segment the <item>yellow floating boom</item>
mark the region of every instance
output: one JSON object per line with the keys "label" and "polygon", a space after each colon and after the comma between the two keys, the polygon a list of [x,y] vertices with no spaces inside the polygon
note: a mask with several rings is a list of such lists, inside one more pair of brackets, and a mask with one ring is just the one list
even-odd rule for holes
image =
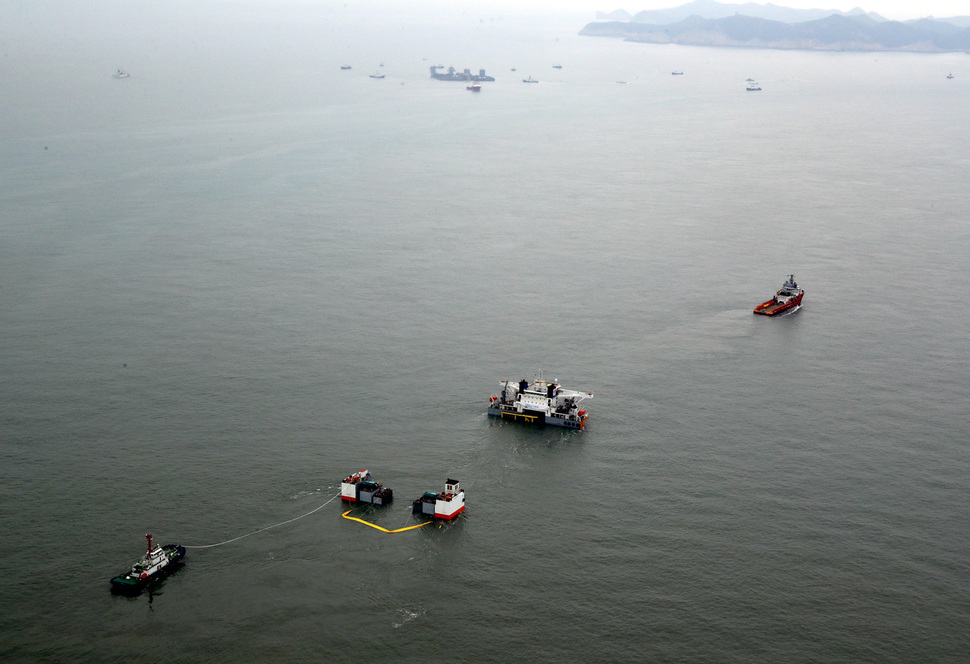
{"label": "yellow floating boom", "polygon": [[380,526],[368,522],[356,517],[348,516],[353,510],[349,510],[341,515],[342,517],[347,519],[356,521],[389,534],[398,533],[422,527],[428,525],[432,521],[427,521],[423,523],[394,530],[388,530]]}

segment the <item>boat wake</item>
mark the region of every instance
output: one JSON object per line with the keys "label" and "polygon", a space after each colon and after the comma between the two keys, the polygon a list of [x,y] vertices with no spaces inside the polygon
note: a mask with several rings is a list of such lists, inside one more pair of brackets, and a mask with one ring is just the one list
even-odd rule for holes
{"label": "boat wake", "polygon": [[401,628],[407,623],[419,617],[424,614],[424,609],[414,610],[403,608],[397,611],[404,616],[401,622],[392,622],[393,628]]}

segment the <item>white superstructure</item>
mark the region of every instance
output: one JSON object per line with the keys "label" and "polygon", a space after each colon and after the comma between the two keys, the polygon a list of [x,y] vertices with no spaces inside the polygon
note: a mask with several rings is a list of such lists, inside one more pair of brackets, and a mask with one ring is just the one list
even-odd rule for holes
{"label": "white superstructure", "polygon": [[504,380],[500,381],[503,387],[500,394],[491,396],[487,414],[500,418],[537,424],[548,424],[582,430],[588,417],[587,412],[579,407],[582,401],[593,398],[594,393],[564,389],[557,380],[549,381],[543,380],[541,370],[531,384],[523,379],[516,381]]}
{"label": "white superstructure", "polygon": [[385,505],[389,504],[393,498],[393,491],[374,480],[366,468],[361,470],[345,478],[341,484],[341,499],[346,502]]}
{"label": "white superstructure", "polygon": [[465,497],[458,481],[450,478],[446,480],[445,490],[439,493],[425,492],[424,495],[413,501],[413,513],[422,514],[445,520],[449,520],[454,518],[465,510]]}

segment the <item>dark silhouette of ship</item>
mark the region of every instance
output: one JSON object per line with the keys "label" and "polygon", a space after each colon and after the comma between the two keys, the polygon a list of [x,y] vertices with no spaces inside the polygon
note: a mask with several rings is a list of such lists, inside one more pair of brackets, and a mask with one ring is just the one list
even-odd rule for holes
{"label": "dark silhouette of ship", "polygon": [[451,81],[467,81],[476,82],[495,81],[494,77],[486,75],[485,69],[480,69],[478,74],[472,74],[470,70],[466,68],[462,72],[458,72],[454,67],[448,67],[447,71],[442,73],[437,70],[444,69],[443,65],[433,65],[429,67],[430,71],[431,77],[438,80]]}

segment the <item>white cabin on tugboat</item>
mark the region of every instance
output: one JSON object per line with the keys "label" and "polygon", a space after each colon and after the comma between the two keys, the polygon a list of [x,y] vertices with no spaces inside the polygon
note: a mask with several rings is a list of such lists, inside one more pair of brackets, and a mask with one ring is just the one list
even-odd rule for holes
{"label": "white cabin on tugboat", "polygon": [[150,585],[178,567],[185,555],[186,549],[182,545],[170,544],[161,547],[153,543],[152,534],[146,534],[147,542],[147,551],[140,561],[134,564],[128,572],[114,578],[110,580],[112,592],[130,595],[137,594]]}
{"label": "white cabin on tugboat", "polygon": [[393,498],[393,491],[374,481],[367,469],[363,469],[343,479],[341,486],[341,499],[346,502],[372,504],[380,506],[389,504]]}
{"label": "white cabin on tugboat", "polygon": [[423,496],[413,501],[412,513],[422,514],[439,519],[451,520],[465,510],[464,493],[458,481],[450,478],[446,482],[445,490],[441,493],[425,492]]}
{"label": "white cabin on tugboat", "polygon": [[542,425],[547,424],[575,429],[583,429],[589,414],[578,406],[583,400],[593,398],[593,393],[568,390],[559,385],[558,380],[544,381],[540,370],[532,384],[525,380],[516,381],[502,380],[503,389],[499,395],[491,395],[487,414],[504,419]]}

